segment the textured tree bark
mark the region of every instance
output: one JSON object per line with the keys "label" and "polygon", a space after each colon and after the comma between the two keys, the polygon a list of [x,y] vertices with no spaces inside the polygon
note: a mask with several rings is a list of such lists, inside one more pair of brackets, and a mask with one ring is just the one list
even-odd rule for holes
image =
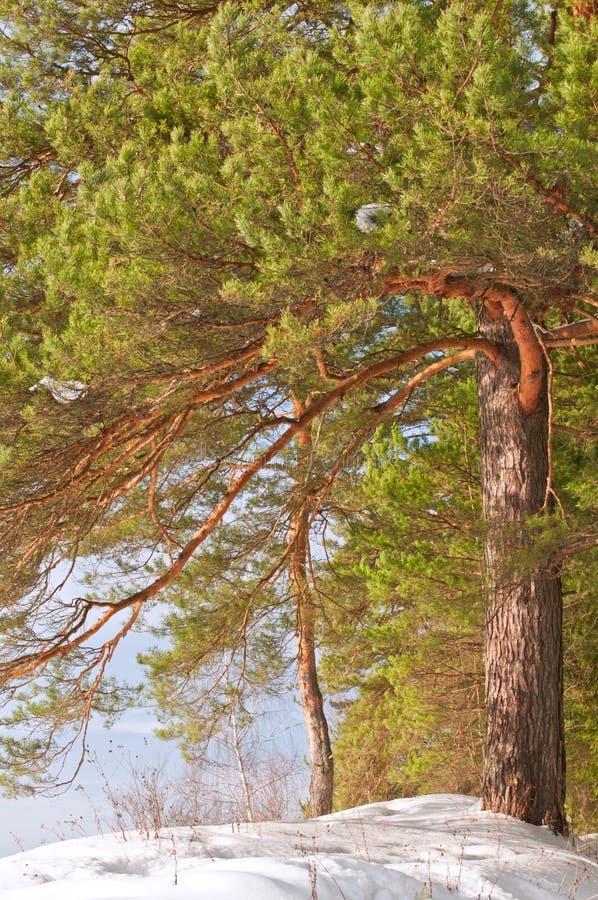
{"label": "textured tree bark", "polygon": [[522,371],[531,379],[537,378],[536,369],[525,358],[527,351],[517,334],[513,309],[499,302],[485,306],[480,323],[481,334],[498,345],[503,355],[498,366],[479,353],[476,362],[479,406],[483,504],[485,523],[484,549],[489,595],[486,628],[486,671],[487,731],[484,768],[483,808],[513,816],[534,824],[545,824],[562,833],[566,824],[564,812],[565,768],[562,687],[562,597],[559,577],[546,560],[532,560],[534,540],[526,520],[546,509],[548,469],[548,405],[545,373],[541,373],[541,383],[535,403],[522,402]]}
{"label": "textured tree bark", "polygon": [[[302,494],[301,485],[297,484],[295,509],[293,513],[289,538],[292,544],[289,566],[290,583],[295,604],[297,627],[296,634],[299,693],[305,720],[310,756],[310,790],[309,797],[310,817],[329,814],[332,809],[333,777],[333,760],[328,727],[318,680],[316,658],[316,631],[317,611],[310,588],[308,576],[309,542],[309,508]],[[308,430],[299,431],[297,440],[300,460],[310,448],[311,440]]]}

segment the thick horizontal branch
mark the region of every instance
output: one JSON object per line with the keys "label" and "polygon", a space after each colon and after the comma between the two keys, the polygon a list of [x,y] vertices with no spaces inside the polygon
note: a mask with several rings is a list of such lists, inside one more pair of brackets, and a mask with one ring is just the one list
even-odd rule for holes
{"label": "thick horizontal branch", "polygon": [[553,431],[569,435],[581,440],[586,440],[590,439],[593,440],[598,439],[598,431],[591,429],[579,429],[558,423],[553,425]]}
{"label": "thick horizontal branch", "polygon": [[[196,380],[216,374],[245,362],[258,359],[266,341],[262,340],[240,350],[229,354],[225,357],[196,369],[189,369],[178,372],[167,373],[162,375],[149,375],[127,380],[118,384],[131,385],[137,385],[165,383],[180,383]],[[248,323],[241,323],[240,328]],[[229,325],[228,327],[238,327]],[[267,320],[271,322],[275,320]]]}
{"label": "thick horizontal branch", "polygon": [[598,317],[592,316],[591,317],[558,327],[545,332],[541,332],[541,339],[545,347],[573,346],[580,344],[593,343],[598,340]]}
{"label": "thick horizontal branch", "polygon": [[473,279],[451,269],[444,269],[429,275],[409,276],[392,275],[385,278],[382,287],[383,295],[413,291],[417,291],[446,299],[452,298],[470,300],[490,284],[487,279]]}

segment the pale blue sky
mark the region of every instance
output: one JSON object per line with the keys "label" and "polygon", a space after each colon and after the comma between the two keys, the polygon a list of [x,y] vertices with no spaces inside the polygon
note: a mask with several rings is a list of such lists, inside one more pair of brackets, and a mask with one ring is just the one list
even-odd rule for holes
{"label": "pale blue sky", "polygon": [[[183,771],[183,761],[175,743],[162,741],[155,737],[154,730],[158,724],[155,712],[150,709],[130,710],[107,731],[100,720],[90,722],[87,743],[97,763],[85,762],[72,786],[59,796],[50,799],[42,796],[10,799],[0,796],[0,857],[46,843],[97,833],[100,828],[107,833],[115,828],[114,814],[103,790],[103,778],[108,777],[115,786],[125,787],[130,778],[126,768],[136,759],[145,769],[160,764],[167,773],[175,777]],[[288,695],[277,702],[269,703],[265,723],[260,733],[264,740],[264,755],[275,749],[290,755],[297,754],[299,766],[308,753],[302,711],[289,689]],[[144,672],[137,662],[137,655],[159,642],[147,632],[133,630],[122,640],[111,662],[108,674],[133,684],[143,681]],[[64,591],[65,596],[85,593],[87,588],[73,578]],[[157,605],[146,618],[146,625],[159,623],[163,610]]]}
{"label": "pale blue sky", "polygon": [[[72,786],[55,798],[35,797],[12,799],[0,797],[0,857],[51,842],[103,832],[108,833],[116,828],[114,813],[103,789],[104,778],[108,779],[113,787],[125,788],[130,780],[129,767],[138,762],[144,769],[159,765],[174,778],[181,774],[184,765],[176,744],[159,740],[153,733],[158,723],[155,714],[149,709],[131,710],[107,730],[100,720],[91,722],[87,741],[96,762],[86,761]],[[290,693],[277,704],[271,704],[266,727],[264,753],[268,754],[275,748],[291,755],[295,750],[300,764],[308,752],[301,709]],[[155,643],[155,638],[143,633],[133,632],[123,641],[115,657],[111,674],[135,683],[141,680],[143,673],[136,661],[136,654]]]}

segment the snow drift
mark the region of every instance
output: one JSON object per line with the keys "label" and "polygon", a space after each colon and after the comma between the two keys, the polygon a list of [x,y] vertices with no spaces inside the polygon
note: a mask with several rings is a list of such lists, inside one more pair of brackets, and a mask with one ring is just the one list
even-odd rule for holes
{"label": "snow drift", "polygon": [[239,824],[165,830],[156,838],[130,833],[65,841],[0,859],[0,897],[4,900],[206,900],[364,900],[475,898],[479,900],[541,900],[562,896],[577,900],[598,899],[598,863],[576,850],[572,843],[544,829],[480,810],[480,801],[464,796],[436,795],[373,804],[313,820],[290,823]]}

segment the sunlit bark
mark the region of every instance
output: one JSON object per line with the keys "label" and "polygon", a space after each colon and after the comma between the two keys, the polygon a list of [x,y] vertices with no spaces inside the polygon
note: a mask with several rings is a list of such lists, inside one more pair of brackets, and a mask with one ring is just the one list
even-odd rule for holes
{"label": "sunlit bark", "polygon": [[489,598],[486,622],[486,679],[487,731],[484,768],[483,807],[561,831],[565,828],[564,800],[565,780],[562,663],[562,601],[559,575],[548,560],[532,559],[534,540],[529,518],[546,512],[546,488],[548,476],[548,412],[546,379],[539,347],[533,347],[533,331],[526,325],[523,310],[514,294],[503,298],[502,311],[482,314],[480,331],[501,348],[501,363],[496,367],[480,356],[477,363],[483,508],[485,520],[484,546]]}

